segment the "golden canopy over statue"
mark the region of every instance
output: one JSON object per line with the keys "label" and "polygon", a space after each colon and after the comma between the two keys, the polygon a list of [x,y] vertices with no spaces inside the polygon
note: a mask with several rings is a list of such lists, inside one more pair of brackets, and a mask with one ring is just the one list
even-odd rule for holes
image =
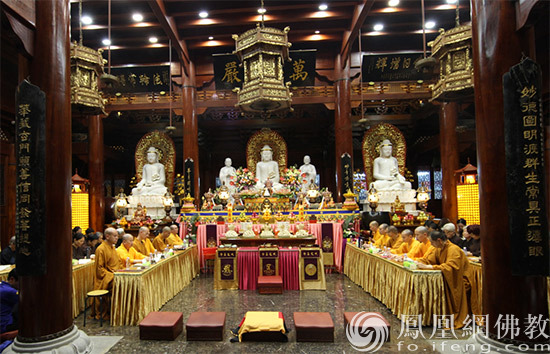
{"label": "golden canopy over statue", "polygon": [[246,150],[247,158],[247,168],[256,175],[256,166],[261,158],[261,151],[266,145],[270,147],[272,151],[272,160],[278,163],[279,170],[279,174],[281,174],[287,166],[287,145],[283,137],[276,132],[269,129],[265,128],[253,134],[248,141]]}
{"label": "golden canopy over statue", "polygon": [[136,147],[135,157],[136,175],[136,180],[141,181],[143,176],[142,177],[143,166],[148,163],[147,158],[148,152],[154,148],[158,158],[158,163],[164,165],[166,182],[165,185],[169,191],[172,191],[174,182],[175,158],[175,148],[174,143],[168,135],[159,131],[155,131],[148,133],[141,138]]}
{"label": "golden canopy over statue", "polygon": [[362,150],[365,174],[366,174],[367,185],[375,181],[373,173],[374,160],[380,156],[380,151],[381,143],[386,139],[390,141],[392,146],[392,155],[397,159],[399,174],[404,176],[406,157],[406,142],[404,137],[397,127],[393,125],[385,123],[381,123],[371,128],[365,133],[362,145]]}

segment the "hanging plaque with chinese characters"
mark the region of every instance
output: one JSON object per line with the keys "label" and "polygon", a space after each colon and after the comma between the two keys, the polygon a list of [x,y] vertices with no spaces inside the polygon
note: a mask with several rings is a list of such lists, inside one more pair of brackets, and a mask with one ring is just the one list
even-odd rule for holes
{"label": "hanging plaque with chinese characters", "polygon": [[193,159],[189,158],[187,158],[184,163],[184,185],[185,191],[184,195],[188,195],[194,196],[194,163]]}
{"label": "hanging plaque with chinese characters", "polygon": [[18,86],[16,96],[16,113],[15,130],[16,134],[15,145],[17,166],[16,167],[16,265],[19,275],[32,276],[42,275],[46,273],[46,266],[45,249],[46,245],[45,234],[46,220],[45,201],[45,158],[46,135],[45,124],[45,104],[46,100],[45,93],[38,87],[25,80]]}
{"label": "hanging plaque with chinese characters", "polygon": [[243,70],[236,55],[232,54],[214,54],[213,57],[214,72],[215,78],[215,86],[216,90],[231,90],[236,87],[242,87],[243,79]]}
{"label": "hanging plaque with chinese characters", "polygon": [[162,91],[169,92],[170,84],[170,66],[166,65],[160,66],[135,67],[119,68],[111,68],[111,74],[117,77],[119,82],[115,91],[122,93],[135,93],[154,92],[159,93]]}
{"label": "hanging plaque with chinese characters", "polygon": [[535,275],[550,276],[548,228],[545,197],[544,136],[543,119],[541,103],[541,71],[539,66],[529,58],[512,67],[503,77],[504,119],[506,163],[506,176],[511,246],[511,260],[512,274],[522,276]]}
{"label": "hanging plaque with chinese characters", "polygon": [[366,55],[363,56],[362,71],[362,77],[364,82],[397,81],[414,81],[423,79],[423,75],[415,69],[415,62],[423,58],[422,54],[414,53],[416,54]]}
{"label": "hanging plaque with chinese characters", "polygon": [[316,56],[316,50],[299,50],[290,52],[291,61],[284,64],[284,74],[285,82],[290,82],[292,87],[314,86],[315,78]]}
{"label": "hanging plaque with chinese characters", "polygon": [[343,153],[341,157],[341,171],[342,181],[341,179],[342,187],[342,194],[343,194],[349,191],[353,192],[353,169],[351,156],[347,153]]}

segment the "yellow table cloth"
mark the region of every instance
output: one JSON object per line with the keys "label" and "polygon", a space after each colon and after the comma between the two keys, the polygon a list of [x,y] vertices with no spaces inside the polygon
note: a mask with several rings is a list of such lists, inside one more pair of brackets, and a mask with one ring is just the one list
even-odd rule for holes
{"label": "yellow table cloth", "polygon": [[369,253],[351,244],[347,244],[345,249],[344,272],[351,280],[384,304],[400,319],[404,315],[414,316],[422,315],[422,325],[432,325],[434,314],[441,315],[447,314],[443,276],[440,270],[410,270],[397,263]]}
{"label": "yellow table cloth", "polygon": [[186,286],[199,274],[198,254],[196,245],[183,251],[179,251],[174,255],[142,271],[124,272],[115,272],[112,292],[111,313],[111,326],[136,325],[150,312],[159,310],[162,306]]}

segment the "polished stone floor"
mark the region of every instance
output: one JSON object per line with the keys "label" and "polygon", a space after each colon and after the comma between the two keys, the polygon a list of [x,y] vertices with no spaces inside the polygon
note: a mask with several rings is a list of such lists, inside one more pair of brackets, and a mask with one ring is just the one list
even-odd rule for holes
{"label": "polished stone floor", "polygon": [[[382,304],[341,274],[327,274],[327,291],[286,291],[281,295],[260,295],[255,291],[228,290],[218,291],[213,290],[213,275],[201,275],[164,306],[160,311],[176,311],[183,312],[184,323],[193,311],[226,311],[226,326],[224,342],[186,342],[185,331],[174,341],[140,341],[138,327],[112,327],[106,324],[99,328],[99,322],[94,320],[87,321],[87,327],[82,327],[83,318],[82,314],[75,319],[75,324],[90,336],[124,336],[110,349],[109,353],[262,353],[282,352],[295,353],[349,353],[356,352],[347,339],[343,323],[343,315],[345,311],[365,311],[381,313],[391,324],[390,342],[384,344],[376,353],[385,353],[412,352],[406,348],[409,344],[417,352],[430,353],[437,352],[430,341],[400,337],[401,322]],[[252,342],[232,343],[230,329],[238,326],[245,312],[250,310],[261,311],[282,311],[287,325],[290,330],[288,343]],[[292,313],[297,311],[307,311],[330,312],[335,325],[335,343],[312,343],[296,342]]]}

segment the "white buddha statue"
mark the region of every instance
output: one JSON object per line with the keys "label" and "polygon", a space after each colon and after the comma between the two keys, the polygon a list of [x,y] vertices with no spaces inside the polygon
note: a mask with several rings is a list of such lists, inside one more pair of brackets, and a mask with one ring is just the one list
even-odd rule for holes
{"label": "white buddha statue", "polygon": [[165,168],[163,164],[159,163],[158,158],[158,150],[154,147],[150,147],[147,151],[147,164],[144,165],[142,171],[142,179],[132,190],[132,195],[136,196],[143,195],[165,195],[167,191],[167,187],[165,185],[166,178],[165,173]]}
{"label": "white buddha statue", "polygon": [[232,166],[232,162],[231,158],[227,157],[225,160],[225,166],[220,169],[219,174],[220,184],[223,185],[227,186],[231,193],[230,193],[232,196],[234,189],[235,191],[235,186],[231,184],[232,178],[234,176],[236,176],[236,169]]}
{"label": "white buddha statue", "polygon": [[316,178],[317,174],[315,166],[310,163],[311,161],[310,157],[306,154],[303,159],[304,164],[299,168],[303,175],[304,174],[306,175],[302,177],[305,182],[302,183],[302,191],[307,191],[312,183],[314,183]]}
{"label": "white buddha statue", "polygon": [[412,187],[410,182],[406,181],[404,177],[399,174],[397,159],[392,156],[392,144],[387,138],[381,142],[379,150],[380,150],[380,156],[374,160],[373,167],[373,176],[375,181],[373,182],[375,189],[380,191],[387,190],[410,190]]}
{"label": "white buddha statue", "polygon": [[265,186],[265,182],[269,179],[272,183],[271,187],[275,189],[283,187],[280,183],[279,167],[277,162],[272,159],[273,157],[272,148],[266,144],[261,151],[261,161],[257,162],[256,167],[256,176],[257,180],[256,188],[262,190]]}

